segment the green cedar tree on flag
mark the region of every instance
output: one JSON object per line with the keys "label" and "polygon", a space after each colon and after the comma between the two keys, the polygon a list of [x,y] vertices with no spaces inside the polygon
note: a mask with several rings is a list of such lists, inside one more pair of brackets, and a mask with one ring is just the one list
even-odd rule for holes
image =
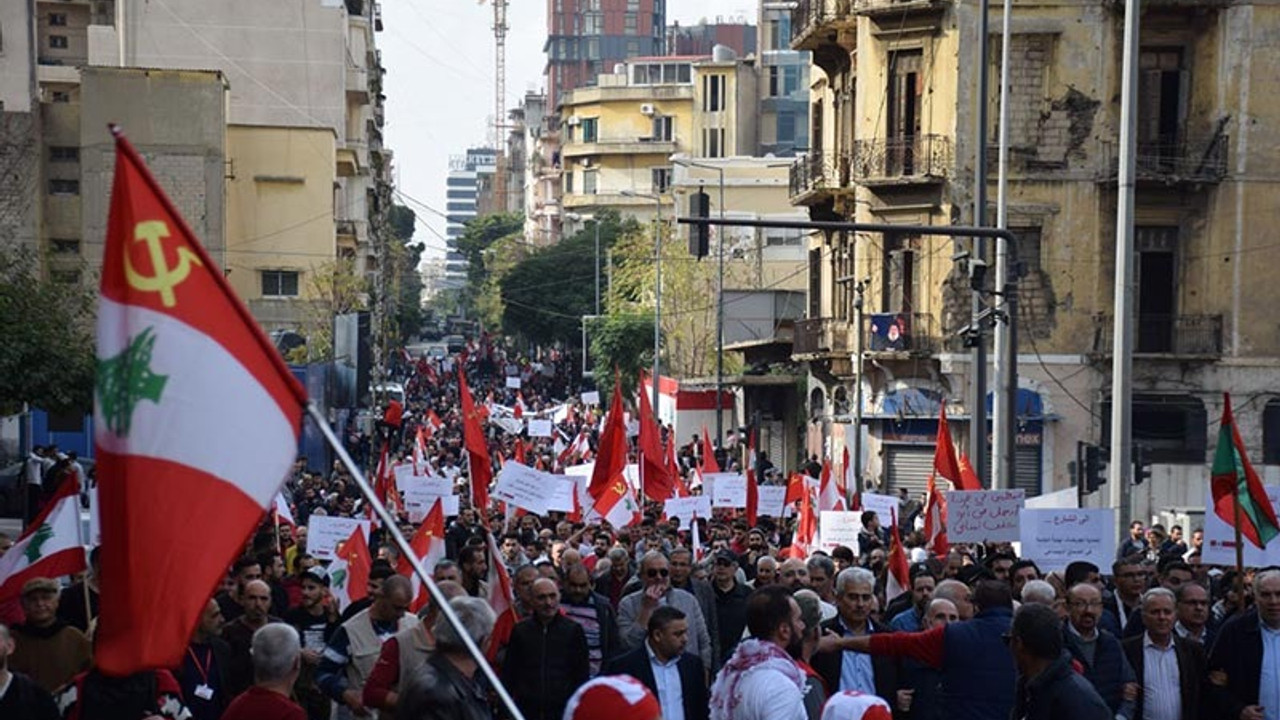
{"label": "green cedar tree on flag", "polygon": [[1224,407],[1211,474],[1212,495],[1216,514],[1230,526],[1236,527],[1236,513],[1235,502],[1239,503],[1239,533],[1260,549],[1280,533],[1280,524],[1262,483],[1249,461],[1233,416],[1229,394],[1224,392]]}
{"label": "green cedar tree on flag", "polygon": [[80,540],[79,485],[74,475],[61,484],[40,513],[28,526],[24,532],[0,558],[0,603],[18,597],[24,583],[38,577],[54,578],[71,575],[86,569],[85,552]]}
{"label": "green cedar tree on flag", "polygon": [[115,172],[104,248],[97,327],[97,369],[94,428],[101,523],[101,610],[95,642],[95,666],[109,676],[125,676],[147,669],[178,666],[201,613],[225,572],[263,517],[296,457],[305,392],[225,279],[222,264],[207,253],[130,144],[114,129],[116,137]]}

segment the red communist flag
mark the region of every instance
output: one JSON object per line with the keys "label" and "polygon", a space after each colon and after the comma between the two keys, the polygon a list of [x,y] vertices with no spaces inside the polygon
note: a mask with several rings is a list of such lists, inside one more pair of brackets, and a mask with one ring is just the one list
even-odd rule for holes
{"label": "red communist flag", "polygon": [[481,421],[481,415],[475,404],[472,394],[467,384],[462,365],[458,366],[460,403],[463,415],[464,445],[468,455],[468,468],[472,491],[471,496],[472,506],[478,510],[486,510],[489,505],[489,487],[492,481],[492,468],[488,451],[487,443]]}
{"label": "red communist flag", "polygon": [[971,481],[963,475],[954,444],[952,440],[946,416],[945,400],[941,406],[936,441],[934,463],[934,470],[938,476],[952,483],[956,490],[980,490],[981,486],[976,481],[976,477],[971,478],[975,486],[968,486]]}
{"label": "red communist flag", "polygon": [[720,469],[716,459],[712,443],[709,438],[707,428],[703,424],[702,431],[702,461],[701,468],[703,473],[719,473]]}
{"label": "red communist flag", "polygon": [[210,596],[271,503],[296,456],[305,392],[224,278],[222,261],[209,255],[129,143],[117,132],[114,179],[102,265],[97,330],[97,370],[94,430],[101,516],[101,608],[95,644],[95,665],[106,674],[119,677],[154,667],[177,667]]}
{"label": "red communist flag", "polygon": [[634,501],[630,487],[624,475],[627,459],[626,434],[620,384],[615,381],[613,396],[603,431],[600,436],[597,457],[587,494],[592,498],[592,511],[617,528],[624,527],[640,519],[640,508]]}
{"label": "red communist flag", "polygon": [[639,411],[639,432],[638,445],[641,456],[641,468],[644,495],[655,502],[663,502],[674,494],[674,486],[665,463],[665,455],[661,438],[661,432],[654,417],[649,399],[642,381],[638,399]]}

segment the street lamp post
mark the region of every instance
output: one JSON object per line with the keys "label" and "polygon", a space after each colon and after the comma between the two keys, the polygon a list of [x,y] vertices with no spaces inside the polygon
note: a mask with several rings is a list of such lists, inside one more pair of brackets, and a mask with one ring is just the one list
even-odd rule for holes
{"label": "street lamp post", "polygon": [[631,190],[622,190],[621,195],[628,197],[633,197],[653,200],[655,204],[655,302],[654,341],[652,371],[652,406],[656,416],[659,412],[659,385],[661,334],[662,267],[661,258],[662,251],[661,222],[662,199],[660,195],[635,192]]}

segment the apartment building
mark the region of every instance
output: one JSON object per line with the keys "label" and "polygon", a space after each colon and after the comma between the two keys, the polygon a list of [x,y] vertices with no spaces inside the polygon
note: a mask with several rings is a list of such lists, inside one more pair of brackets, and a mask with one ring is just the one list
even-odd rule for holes
{"label": "apartment building", "polygon": [[564,94],[577,88],[596,84],[600,76],[611,73],[616,65],[634,57],[665,54],[664,43],[666,0],[548,0],[547,30],[548,35],[544,48],[547,58],[545,73],[548,97],[553,108],[559,104]]}

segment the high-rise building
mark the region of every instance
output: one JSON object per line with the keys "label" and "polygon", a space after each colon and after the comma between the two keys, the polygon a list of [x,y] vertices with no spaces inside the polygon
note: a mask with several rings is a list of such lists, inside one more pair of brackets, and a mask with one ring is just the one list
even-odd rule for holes
{"label": "high-rise building", "polygon": [[792,31],[790,6],[786,3],[763,0],[760,5],[758,31],[759,63],[759,154],[785,157],[804,153],[809,147],[809,97],[811,56],[809,51],[792,49],[790,42]]}
{"label": "high-rise building", "polygon": [[678,22],[667,28],[665,47],[667,54],[681,56],[711,55],[716,45],[728,47],[741,57],[756,54],[758,39],[757,27],[744,21],[724,22],[718,17],[716,23],[710,23],[703,21],[694,25],[680,25]]}
{"label": "high-rise building", "polygon": [[546,82],[551,107],[558,106],[563,93],[584,86],[595,85],[598,77],[612,72],[614,65],[638,56],[664,55],[665,9],[666,0],[551,0],[548,4],[548,36],[544,49],[547,55]]}
{"label": "high-rise building", "polygon": [[486,210],[493,211],[493,181],[496,171],[496,150],[489,148],[469,148],[465,154],[452,156],[447,180],[446,205],[447,222],[446,229],[446,242],[447,248],[443,288],[459,288],[466,283],[468,261],[458,248],[458,240],[464,232],[466,223]]}

